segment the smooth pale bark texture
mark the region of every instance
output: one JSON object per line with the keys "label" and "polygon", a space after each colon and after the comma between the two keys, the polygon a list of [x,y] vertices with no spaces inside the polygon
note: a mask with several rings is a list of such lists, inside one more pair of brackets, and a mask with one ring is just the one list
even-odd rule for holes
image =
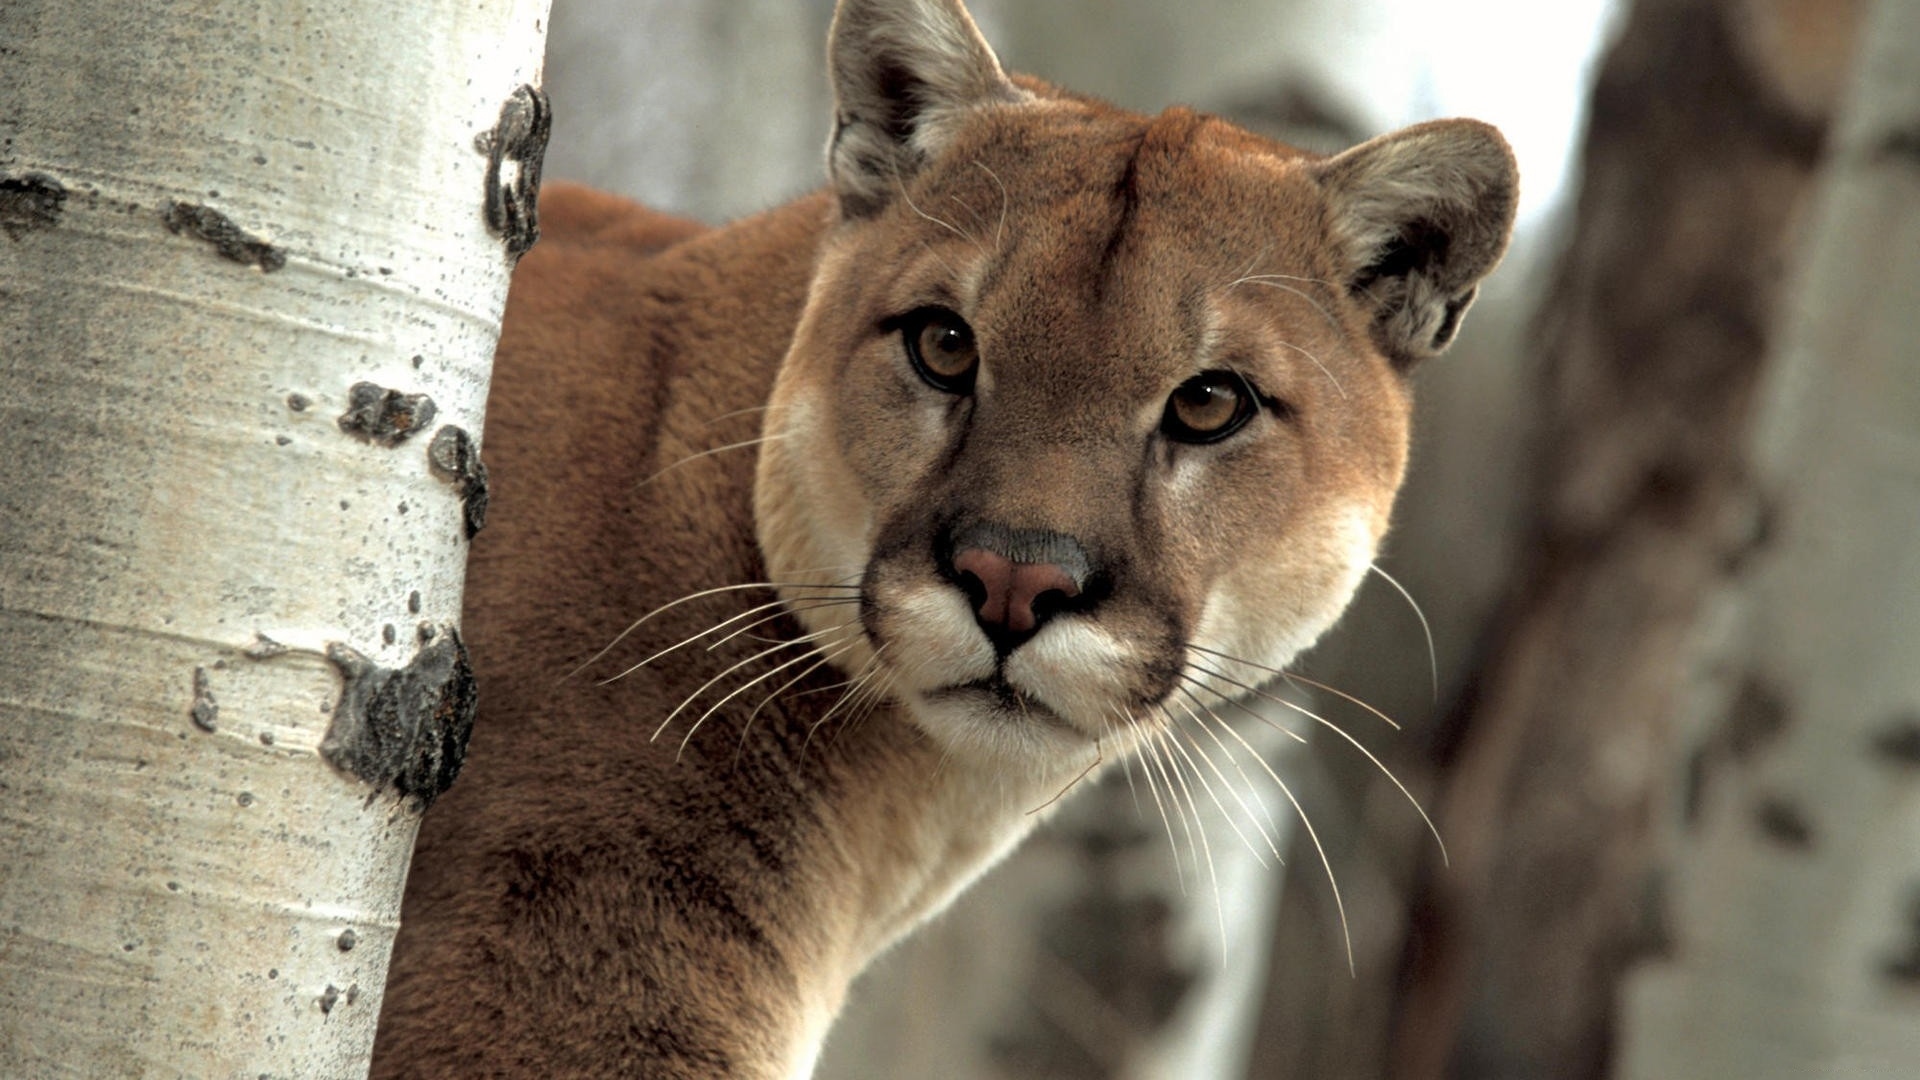
{"label": "smooth pale bark texture", "polygon": [[1778,355],[1765,385],[1752,448],[1759,484],[1773,511],[1775,539],[1729,596],[1720,621],[1729,628],[1711,661],[1723,689],[1701,723],[1690,764],[1671,776],[1682,797],[1672,818],[1670,945],[1629,980],[1619,1077],[1892,1080],[1920,1075],[1920,659],[1920,288],[1920,4],[1883,0],[1863,28],[1861,54],[1811,227]]}
{"label": "smooth pale bark texture", "polygon": [[[1400,957],[1347,1007],[1326,1010],[1262,1053],[1263,1076],[1575,1078],[1607,1075],[1620,977],[1639,951],[1659,947],[1654,834],[1694,680],[1692,648],[1713,598],[1762,540],[1744,447],[1784,296],[1784,269],[1805,245],[1806,210],[1824,159],[1824,132],[1852,38],[1848,4],[1817,0],[1638,0],[1595,85],[1577,222],[1540,316],[1540,376],[1529,386],[1535,431],[1528,507],[1503,598],[1445,718],[1428,735],[1437,818],[1454,856],[1450,867],[1429,855],[1404,906]],[[1343,992],[1294,988],[1287,998],[1308,1008]],[[1383,783],[1362,805],[1384,805]]]}
{"label": "smooth pale bark texture", "polygon": [[[365,1074],[418,806],[452,771],[467,699],[455,642],[469,514],[480,493],[450,434],[439,441],[452,481],[429,466],[429,445],[449,426],[475,440],[512,257],[484,214],[492,144],[506,185],[538,157],[525,96],[514,140],[483,142],[520,86],[539,81],[546,0],[445,0],[311,5],[258,0],[9,0],[0,10],[0,650],[0,1077],[353,1077]],[[361,757],[377,784],[337,769],[319,754],[331,731],[338,748],[395,751],[396,782]],[[422,724],[428,743],[391,728],[354,744],[351,722]],[[494,205],[511,236],[520,202]]]}

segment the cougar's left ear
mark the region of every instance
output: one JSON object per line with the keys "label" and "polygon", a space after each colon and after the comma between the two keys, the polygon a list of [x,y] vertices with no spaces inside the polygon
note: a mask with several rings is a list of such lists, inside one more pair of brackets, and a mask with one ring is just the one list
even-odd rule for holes
{"label": "cougar's left ear", "polygon": [[1452,340],[1481,280],[1499,262],[1511,235],[1518,192],[1517,166],[1510,147],[1495,128],[1477,121],[1456,119],[1428,122],[1378,137],[1313,166],[1331,206],[1333,231],[1347,258],[1347,284],[1359,302],[1372,309],[1374,342],[1396,366],[1404,369],[1443,350]]}
{"label": "cougar's left ear", "polygon": [[981,105],[1024,100],[1029,96],[1010,81],[959,0],[839,0],[830,36],[829,60],[836,105],[835,131],[829,146],[829,173],[845,217],[868,217],[885,207],[919,168],[942,151],[963,113]]}

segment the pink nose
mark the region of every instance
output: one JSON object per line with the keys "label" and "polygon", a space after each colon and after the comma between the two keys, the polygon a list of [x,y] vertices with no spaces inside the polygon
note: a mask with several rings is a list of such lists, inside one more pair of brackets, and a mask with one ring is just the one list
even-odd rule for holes
{"label": "pink nose", "polygon": [[1058,593],[1061,601],[1080,595],[1080,586],[1068,569],[1056,564],[1016,562],[996,552],[972,546],[959,552],[953,558],[953,571],[976,580],[981,588],[970,591],[978,620],[987,628],[1017,635],[1029,635],[1036,629],[1044,612],[1036,614],[1035,602],[1049,593]]}

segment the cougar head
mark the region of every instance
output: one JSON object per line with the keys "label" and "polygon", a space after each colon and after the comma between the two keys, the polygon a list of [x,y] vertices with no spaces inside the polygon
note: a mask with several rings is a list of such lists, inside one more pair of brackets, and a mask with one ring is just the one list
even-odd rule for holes
{"label": "cougar head", "polygon": [[[1121,749],[1175,716],[1240,695],[1316,640],[1346,607],[1385,533],[1408,453],[1409,369],[1447,345],[1510,233],[1518,183],[1510,150],[1492,127],[1465,119],[1433,122],[1384,136],[1331,158],[1316,157],[1185,109],[1144,117],[1006,74],[957,0],[846,0],[836,16],[830,53],[838,110],[828,158],[837,211],[770,404],[756,487],[757,528],[772,580],[844,671],[878,677],[919,726],[954,752],[1012,757],[1052,767],[1085,758],[1096,741]],[[856,581],[862,590],[857,620],[808,603],[807,583]]]}

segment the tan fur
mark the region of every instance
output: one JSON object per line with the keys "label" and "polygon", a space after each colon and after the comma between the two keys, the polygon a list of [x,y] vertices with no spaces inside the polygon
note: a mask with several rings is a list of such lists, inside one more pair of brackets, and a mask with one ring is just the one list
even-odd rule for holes
{"label": "tan fur", "polygon": [[[1512,161],[1492,130],[1466,121],[1424,127],[1323,162],[1182,109],[1149,119],[1005,75],[953,0],[842,0],[833,62],[840,101],[829,191],[714,231],[569,185],[549,184],[542,201],[545,236],[517,271],[495,372],[484,449],[495,480],[491,524],[473,548],[466,627],[484,695],[465,776],[424,821],[385,1003],[375,1077],[787,1077],[805,1075],[849,982],[875,954],[946,903],[1023,835],[1041,807],[1097,759],[1114,762],[1193,691],[1233,694],[1313,641],[1344,608],[1385,529],[1407,456],[1407,364],[1441,347],[1511,225]],[[1101,594],[998,657],[940,556],[940,538],[970,520],[1078,539],[1094,564]],[[1159,430],[1169,393],[1198,372],[1233,367],[1281,403],[1217,445],[1172,443]],[[982,361],[972,394],[947,395],[915,377],[890,319],[932,303],[954,310],[974,329]],[[565,676],[645,613],[700,590],[778,581],[786,609],[769,608],[607,683],[601,680],[774,598],[768,589],[724,592],[660,611],[577,676]],[[823,604],[820,584],[858,582],[862,603]],[[837,683],[870,674],[873,690],[840,707]],[[714,685],[653,739],[666,717],[711,679]],[[697,725],[710,704],[772,671]],[[761,434],[764,444],[683,460]],[[954,686],[1001,679],[999,697]]]}

